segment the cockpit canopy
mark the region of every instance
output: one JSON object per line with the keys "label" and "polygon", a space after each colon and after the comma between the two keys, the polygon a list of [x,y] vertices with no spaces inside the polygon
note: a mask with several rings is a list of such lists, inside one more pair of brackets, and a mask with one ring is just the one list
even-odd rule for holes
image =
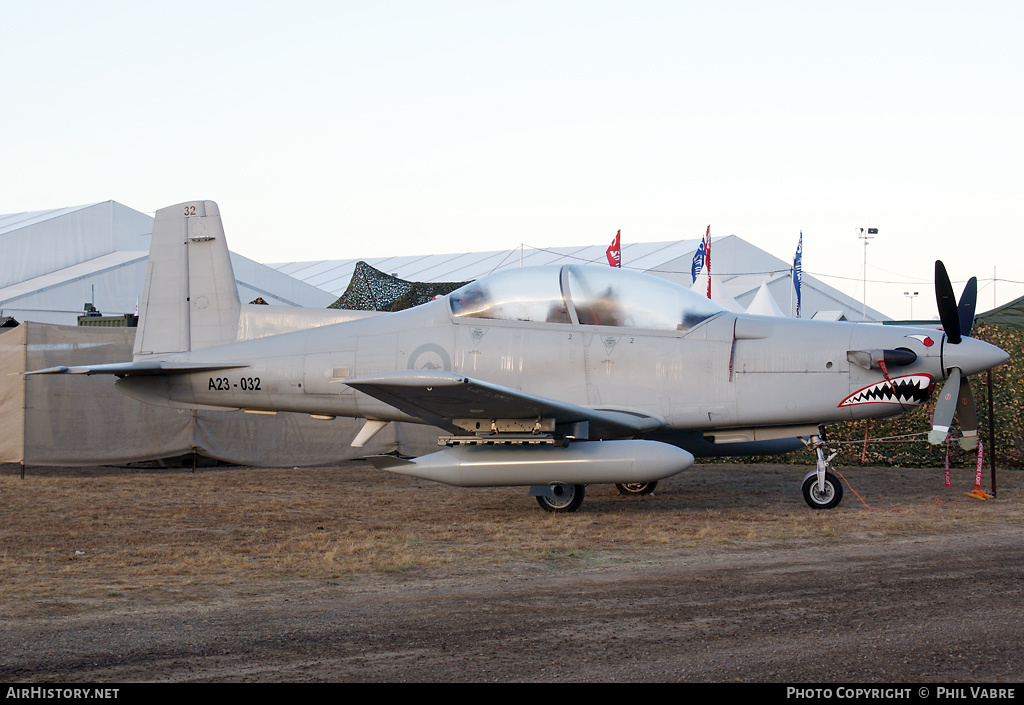
{"label": "cockpit canopy", "polygon": [[455,317],[629,327],[666,330],[687,330],[725,309],[689,289],[664,279],[616,268],[577,265],[520,268],[505,270],[464,286],[448,296]]}

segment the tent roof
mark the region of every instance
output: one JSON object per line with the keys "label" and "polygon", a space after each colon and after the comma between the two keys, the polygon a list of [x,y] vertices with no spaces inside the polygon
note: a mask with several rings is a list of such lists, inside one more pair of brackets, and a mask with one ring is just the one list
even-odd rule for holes
{"label": "tent roof", "polygon": [[39,211],[35,211],[7,214],[0,214],[0,235],[48,220],[56,218],[100,204],[89,204]]}
{"label": "tent roof", "polygon": [[759,315],[778,317],[785,317],[786,315],[780,308],[769,290],[768,283],[766,282],[761,284],[756,295],[747,309],[747,313]]}
{"label": "tent roof", "polygon": [[[0,270],[0,309],[22,320],[73,324],[84,299],[94,302],[104,312],[120,313],[134,311],[142,291],[154,217],[111,200],[84,205],[0,215],[0,239],[3,266]],[[241,298],[246,302],[259,297],[276,304],[320,308],[326,307],[338,297],[266,266],[232,253],[232,265]]]}
{"label": "tent roof", "polygon": [[0,300],[9,306],[18,298],[43,291],[52,287],[62,285],[75,280],[84,278],[123,266],[141,260],[147,260],[148,252],[117,251],[21,282],[0,289]]}
{"label": "tent roof", "polygon": [[1024,296],[989,311],[977,315],[976,319],[986,324],[1001,325],[1020,329],[1024,329]]}

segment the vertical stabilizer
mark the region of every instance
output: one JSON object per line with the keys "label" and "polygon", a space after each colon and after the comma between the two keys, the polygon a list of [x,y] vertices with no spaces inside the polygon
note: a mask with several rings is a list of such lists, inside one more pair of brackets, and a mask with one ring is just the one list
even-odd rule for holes
{"label": "vertical stabilizer", "polygon": [[156,211],[143,298],[140,302],[140,318],[134,352],[136,356],[181,352],[211,347],[236,340],[240,307],[238,293],[218,207],[213,201],[193,201],[172,206]]}

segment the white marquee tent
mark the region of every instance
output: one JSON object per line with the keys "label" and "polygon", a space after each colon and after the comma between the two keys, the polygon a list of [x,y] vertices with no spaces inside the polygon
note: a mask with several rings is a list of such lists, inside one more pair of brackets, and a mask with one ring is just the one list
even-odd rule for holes
{"label": "white marquee tent", "polygon": [[[134,314],[143,288],[153,222],[152,217],[112,201],[87,205],[42,211],[0,215],[0,312],[19,321],[75,325],[86,304],[92,304],[105,315]],[[242,302],[248,302],[260,297],[270,304],[324,308],[337,297],[266,266],[232,253],[232,262]]]}
{"label": "white marquee tent", "polygon": [[[143,286],[153,218],[111,200],[88,205],[0,216],[0,314],[19,320],[73,325],[88,302],[107,315],[134,313]],[[381,258],[332,259],[264,265],[232,253],[232,262],[243,303],[260,298],[271,304],[324,308],[344,293],[357,261],[361,259],[377,269],[409,281],[430,282],[468,281],[507,267],[584,262],[605,264],[605,244],[582,247],[520,248],[516,250]],[[733,235],[713,239],[713,292],[736,301],[742,309],[749,307],[764,284],[782,313],[793,315],[792,265]],[[690,265],[701,239],[622,244],[622,266],[691,285]],[[803,280],[803,315],[809,317],[819,311],[835,312],[851,320],[863,320],[863,304],[805,273]],[[868,308],[867,320],[884,321],[885,316]]]}

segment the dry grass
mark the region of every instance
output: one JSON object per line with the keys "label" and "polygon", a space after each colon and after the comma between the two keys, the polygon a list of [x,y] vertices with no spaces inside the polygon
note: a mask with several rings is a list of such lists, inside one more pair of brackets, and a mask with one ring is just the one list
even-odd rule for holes
{"label": "dry grass", "polygon": [[242,588],[258,582],[297,579],[353,579],[361,575],[450,568],[464,570],[511,561],[536,561],[555,569],[606,562],[653,562],[710,547],[768,547],[784,542],[884,540],[930,532],[964,532],[988,523],[1021,523],[1024,507],[1020,501],[1023,472],[1003,471],[999,477],[999,499],[984,502],[964,497],[974,484],[971,470],[955,471],[953,489],[944,489],[941,470],[854,468],[844,474],[871,509],[849,490],[840,509],[816,513],[805,506],[797,486],[807,468],[794,466],[702,465],[662,483],[655,497],[619,497],[612,486],[590,486],[581,512],[555,516],[542,511],[524,488],[460,489],[388,474],[355,462],[336,467],[292,469],[231,468],[171,469],[91,468],[29,468],[23,480],[17,467],[0,466],[0,614],[74,609],[84,601],[145,593],[158,602],[161,593],[182,593],[201,586]]}

